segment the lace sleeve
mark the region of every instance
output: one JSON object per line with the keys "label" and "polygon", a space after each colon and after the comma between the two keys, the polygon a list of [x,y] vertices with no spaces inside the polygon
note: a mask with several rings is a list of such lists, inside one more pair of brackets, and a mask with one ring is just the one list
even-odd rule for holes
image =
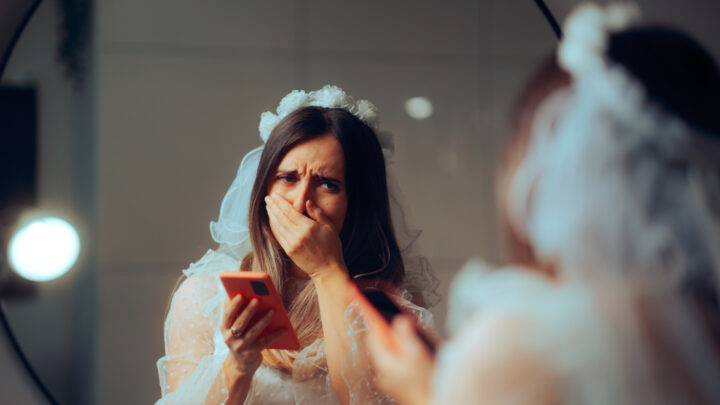
{"label": "lace sleeve", "polygon": [[227,398],[222,371],[222,363],[227,353],[226,346],[218,344],[218,324],[222,311],[222,295],[218,294],[218,283],[217,276],[212,274],[195,274],[183,282],[173,296],[169,312],[165,324],[165,339],[166,355],[157,361],[162,393],[162,398],[155,404],[223,404]]}

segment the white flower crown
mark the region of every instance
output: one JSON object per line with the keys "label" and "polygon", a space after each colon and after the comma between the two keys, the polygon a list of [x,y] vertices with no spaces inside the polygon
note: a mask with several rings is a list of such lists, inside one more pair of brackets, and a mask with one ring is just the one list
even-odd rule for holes
{"label": "white flower crown", "polygon": [[[703,207],[711,207],[716,198],[706,197],[717,192],[717,157],[720,152],[717,142],[707,140],[675,113],[664,109],[650,97],[643,84],[608,53],[609,39],[613,33],[630,29],[640,12],[634,4],[618,3],[602,6],[590,3],[580,6],[568,18],[558,53],[559,64],[572,76],[571,88],[551,94],[535,112],[531,142],[525,158],[513,176],[508,200],[510,220],[514,227],[529,240],[538,256],[573,271],[593,268],[584,261],[618,260],[595,268],[640,269],[639,262],[648,263],[646,269],[665,268],[673,263],[650,262],[656,252],[666,252],[667,245],[675,248],[675,236],[704,224],[718,223],[717,215]],[[651,217],[647,210],[651,206],[666,216],[662,226],[645,219]],[[678,181],[676,168],[679,161],[687,168]],[[601,242],[612,254],[596,255]],[[674,194],[688,196],[682,203],[667,197]],[[614,215],[600,219],[596,213],[601,209]],[[664,177],[671,179],[659,185],[650,180]],[[691,257],[681,250],[675,257]],[[638,254],[632,263],[628,251]],[[653,222],[661,214],[652,214]]]}
{"label": "white flower crown", "polygon": [[326,85],[319,90],[308,92],[301,90],[294,90],[285,96],[280,102],[275,113],[268,111],[262,113],[259,128],[260,137],[265,144],[275,126],[285,117],[300,107],[313,106],[329,108],[343,108],[354,115],[375,131],[382,149],[392,149],[392,142],[387,133],[380,134],[378,130],[378,108],[368,100],[356,100],[340,88],[333,85]]}
{"label": "white flower crown", "polygon": [[559,60],[562,66],[575,75],[605,67],[607,63],[607,58],[606,54],[609,34],[626,28],[640,16],[640,10],[638,6],[632,3],[611,3],[605,6],[592,3],[587,3],[580,6],[573,11],[566,22],[562,41],[559,50]]}

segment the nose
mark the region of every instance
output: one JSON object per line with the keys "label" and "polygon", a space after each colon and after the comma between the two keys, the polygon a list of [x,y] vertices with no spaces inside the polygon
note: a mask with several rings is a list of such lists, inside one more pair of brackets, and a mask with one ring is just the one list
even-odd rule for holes
{"label": "nose", "polygon": [[305,213],[305,203],[310,197],[310,183],[306,180],[300,180],[297,184],[294,197],[292,203],[293,207],[300,213]]}

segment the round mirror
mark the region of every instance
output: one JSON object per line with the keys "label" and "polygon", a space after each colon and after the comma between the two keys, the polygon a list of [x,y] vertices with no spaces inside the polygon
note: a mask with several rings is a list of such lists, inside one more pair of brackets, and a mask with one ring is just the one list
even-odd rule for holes
{"label": "round mirror", "polygon": [[[395,151],[390,168],[402,191],[411,227],[424,231],[418,245],[440,280],[435,292],[444,297],[449,281],[465,261],[474,256],[503,260],[502,228],[494,207],[494,173],[503,151],[505,125],[512,100],[529,73],[552,51],[557,39],[536,1],[389,1],[357,2],[273,0],[259,2],[217,1],[111,1],[66,0],[42,2],[20,38],[0,82],[2,90],[14,93],[8,105],[28,109],[33,137],[29,205],[7,203],[7,235],[26,210],[61,217],[76,228],[80,245],[78,261],[64,276],[40,284],[9,276],[3,249],[3,304],[16,338],[40,378],[60,404],[150,404],[160,397],[156,360],[164,354],[163,324],[171,293],[183,269],[215,246],[208,228],[244,154],[261,143],[258,133],[259,114],[276,107],[280,99],[292,89],[312,90],[334,83],[356,97],[370,100],[379,107],[382,129],[395,134]],[[712,0],[694,2],[692,9],[669,1],[640,1],[647,15],[685,25],[718,52],[720,33],[713,18],[720,10]],[[547,1],[550,10],[561,21],[576,1]],[[439,326],[444,324],[445,300],[431,309]]]}

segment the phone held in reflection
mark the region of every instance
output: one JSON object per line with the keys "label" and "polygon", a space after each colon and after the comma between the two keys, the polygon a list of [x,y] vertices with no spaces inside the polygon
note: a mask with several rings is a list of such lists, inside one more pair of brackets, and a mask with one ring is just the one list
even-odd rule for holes
{"label": "phone held in reflection", "polygon": [[437,347],[436,340],[420,327],[415,316],[402,308],[395,300],[381,289],[372,287],[366,288],[351,285],[349,289],[349,293],[351,301],[356,303],[360,312],[365,318],[373,332],[377,334],[390,348],[397,349],[397,339],[392,330],[390,325],[394,317],[401,314],[409,316],[415,320],[415,330],[418,336],[430,353],[434,355]]}

